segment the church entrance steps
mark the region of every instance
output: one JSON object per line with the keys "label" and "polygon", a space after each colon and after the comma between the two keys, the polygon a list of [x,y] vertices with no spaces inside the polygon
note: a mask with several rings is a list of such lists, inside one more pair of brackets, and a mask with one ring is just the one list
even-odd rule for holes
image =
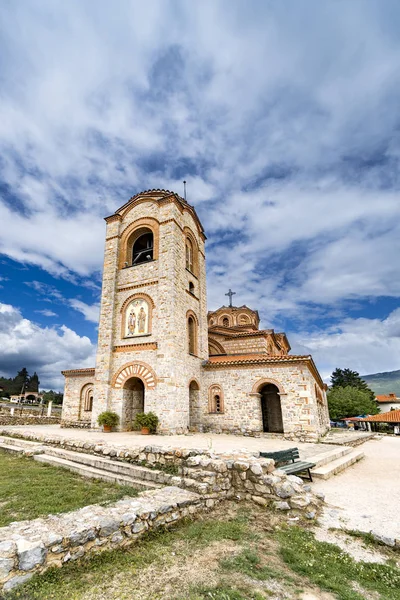
{"label": "church entrance steps", "polygon": [[307,456],[307,461],[310,462],[315,463],[316,467],[313,468],[321,467],[351,453],[352,449],[347,446],[340,446],[333,449],[328,450],[314,455]]}
{"label": "church entrance steps", "polygon": [[39,443],[26,440],[22,439],[16,439],[9,437],[0,437],[0,449],[9,452],[19,454],[38,454],[44,452],[44,447]]}
{"label": "church entrance steps", "polygon": [[66,450],[60,448],[46,447],[45,452],[46,456],[50,456],[67,460],[93,468],[119,475],[130,477],[136,480],[142,480],[146,482],[151,482],[163,485],[171,482],[172,475],[163,472],[159,470],[149,468],[125,462],[114,460],[107,458],[100,457],[96,455]]}
{"label": "church entrance steps", "polygon": [[340,473],[347,468],[353,465],[357,462],[364,458],[364,452],[360,450],[350,450],[350,452],[345,454],[337,459],[315,468],[311,470],[313,478],[328,479],[331,477]]}
{"label": "church entrance steps", "polygon": [[320,443],[327,444],[353,446],[357,446],[362,444],[365,442],[377,437],[376,432],[352,431],[346,431],[331,430],[327,435],[320,439]]}
{"label": "church entrance steps", "polygon": [[5,444],[7,443],[0,442],[0,450],[3,450],[11,453],[20,454],[24,454],[25,452],[25,448],[18,446]]}
{"label": "church entrance steps", "polygon": [[128,485],[140,490],[147,490],[160,488],[161,485],[153,482],[140,479],[114,472],[88,466],[84,464],[55,456],[50,456],[46,454],[40,454],[33,457],[36,461],[67,469],[71,471],[75,472],[84,477],[96,479],[100,479],[106,481],[116,483],[120,485]]}

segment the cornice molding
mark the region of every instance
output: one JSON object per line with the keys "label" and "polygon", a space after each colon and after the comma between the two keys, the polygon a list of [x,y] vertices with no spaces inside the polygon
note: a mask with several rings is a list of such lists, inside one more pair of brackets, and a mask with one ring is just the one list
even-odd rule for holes
{"label": "cornice molding", "polygon": [[124,286],[117,288],[117,292],[120,292],[134,289],[141,288],[149,286],[158,284],[160,282],[157,280],[152,280],[150,281],[145,283],[135,284]]}
{"label": "cornice molding", "polygon": [[60,371],[62,372],[60,373],[66,377],[71,376],[80,376],[91,375],[95,375],[95,368],[89,368],[85,369],[76,369]]}
{"label": "cornice molding", "polygon": [[158,346],[157,342],[147,342],[143,343],[134,344],[126,345],[122,345],[114,346],[113,351],[116,352],[127,352],[131,351],[150,350],[155,350],[159,347]]}

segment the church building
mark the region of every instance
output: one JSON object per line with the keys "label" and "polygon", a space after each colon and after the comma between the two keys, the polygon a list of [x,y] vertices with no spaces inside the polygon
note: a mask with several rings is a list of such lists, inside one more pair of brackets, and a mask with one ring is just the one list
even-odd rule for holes
{"label": "church building", "polygon": [[105,220],[107,225],[96,368],[62,371],[66,381],[61,426],[98,428],[97,418],[104,410],[115,411],[120,417],[120,430],[130,431],[136,412],[153,411],[159,416],[159,433],[184,433],[190,431],[207,431],[246,434],[272,433],[295,439],[316,440],[329,429],[326,389],[311,356],[289,355],[290,346],[285,334],[259,328],[259,314],[248,306],[232,306],[232,294],[229,289],[229,305],[207,313],[206,280],[205,233],[194,208],[176,193],[164,190],[149,190],[136,195]]}

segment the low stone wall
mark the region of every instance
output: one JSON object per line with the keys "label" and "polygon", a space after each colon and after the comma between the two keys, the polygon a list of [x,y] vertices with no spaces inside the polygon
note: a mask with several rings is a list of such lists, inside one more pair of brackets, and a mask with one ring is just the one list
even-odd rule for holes
{"label": "low stone wall", "polygon": [[[59,436],[50,436],[29,432],[13,432],[11,436],[75,451],[97,455],[111,459],[159,469],[163,472],[165,483],[187,489],[201,495],[206,501],[207,507],[211,507],[218,501],[231,498],[251,500],[261,505],[281,510],[304,513],[310,519],[314,519],[324,496],[312,494],[311,487],[298,477],[287,475],[282,471],[276,470],[273,459],[259,458],[259,452],[252,453],[243,451],[216,454],[208,450],[149,446],[134,448],[80,440],[66,439]],[[10,435],[10,430],[1,430],[0,435]]]}
{"label": "low stone wall", "polygon": [[[7,590],[27,580],[33,573],[42,572],[53,565],[60,566],[69,561],[100,549],[127,545],[147,531],[158,526],[175,522],[181,518],[212,507],[217,503],[227,499],[252,501],[261,506],[285,512],[288,516],[299,515],[312,520],[316,517],[323,501],[323,495],[313,494],[309,485],[299,478],[275,469],[274,461],[244,451],[222,454],[215,454],[206,450],[147,446],[140,448],[131,448],[64,438],[27,432],[11,432],[7,429],[0,431],[1,435],[42,443],[37,449],[38,453],[46,450],[46,446],[57,446],[71,451],[82,452],[159,469],[159,476],[168,486],[155,491],[141,493],[139,498],[122,500],[111,506],[91,506],[66,514],[12,524],[0,530],[0,584]],[[28,448],[30,453],[35,453],[35,449]]]}
{"label": "low stone wall", "polygon": [[66,563],[80,558],[87,554],[129,545],[149,531],[175,523],[183,518],[197,513],[205,508],[205,501],[198,495],[182,489],[171,487],[166,487],[159,490],[141,493],[137,499],[125,499],[109,506],[94,505],[56,516],[14,523],[6,527],[0,528],[0,590],[7,591],[27,581],[36,573],[41,573],[54,566],[59,567]]}
{"label": "low stone wall", "polygon": [[61,423],[61,428],[69,428],[86,429],[90,429],[91,427],[91,422],[89,421],[71,421],[61,420],[60,425]]}
{"label": "low stone wall", "polygon": [[61,417],[34,416],[28,415],[8,415],[0,413],[0,426],[14,425],[25,426],[33,425],[37,425],[60,424]]}

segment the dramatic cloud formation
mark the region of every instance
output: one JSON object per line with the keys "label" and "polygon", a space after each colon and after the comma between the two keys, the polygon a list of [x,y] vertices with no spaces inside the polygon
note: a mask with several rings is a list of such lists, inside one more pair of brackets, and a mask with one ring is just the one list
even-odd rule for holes
{"label": "dramatic cloud formation", "polygon": [[31,372],[36,371],[40,374],[41,383],[48,388],[58,389],[63,387],[63,378],[60,371],[68,368],[93,366],[95,358],[95,349],[89,338],[80,336],[64,325],[58,328],[41,327],[24,318],[18,310],[10,305],[0,304],[0,374],[5,376],[10,375],[14,376],[19,368],[23,365]]}
{"label": "dramatic cloud formation", "polygon": [[[90,1],[25,0],[0,6],[0,72],[3,90],[0,108],[0,253],[27,269],[27,297],[2,280],[2,299],[26,312],[32,307],[46,320],[60,315],[67,329],[89,332],[83,328],[96,321],[104,238],[104,218],[139,190],[160,187],[182,192],[182,179],[188,180],[188,200],[195,205],[208,235],[208,284],[210,309],[222,305],[228,287],[235,288],[237,302],[259,309],[264,325],[286,330],[294,351],[313,351],[326,373],[340,364],[366,372],[400,367],[392,353],[394,341],[382,340],[392,329],[400,295],[400,225],[400,154],[398,92],[400,81],[400,5],[394,0],[354,0],[350,2],[297,1],[291,3],[231,0],[120,2]],[[357,326],[360,339],[374,329],[375,348],[384,343],[381,353],[353,340]],[[58,305],[51,316],[38,303],[46,300]],[[90,336],[95,343],[96,333],[93,325]]]}

